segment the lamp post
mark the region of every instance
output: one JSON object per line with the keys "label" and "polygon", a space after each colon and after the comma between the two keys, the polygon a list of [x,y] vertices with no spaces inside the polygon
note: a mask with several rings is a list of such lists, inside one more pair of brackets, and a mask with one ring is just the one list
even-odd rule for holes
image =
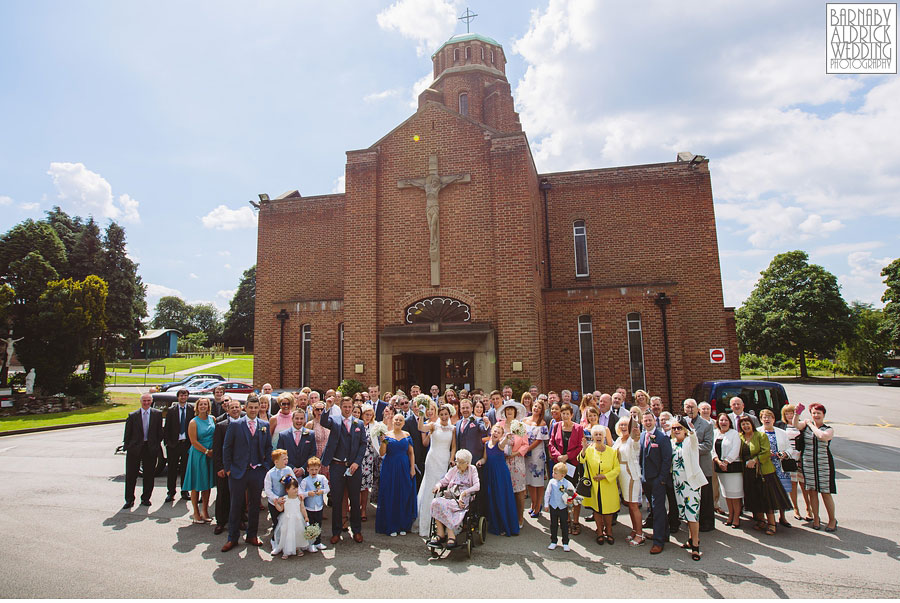
{"label": "lamp post", "polygon": [[284,385],[283,384],[284,368],[283,364],[284,348],[284,335],[285,323],[289,318],[289,314],[285,309],[281,309],[275,316],[280,322],[280,340],[279,363],[279,389],[283,389]]}
{"label": "lamp post", "polygon": [[655,304],[661,309],[664,350],[664,355],[668,402],[670,409],[673,403],[672,398],[671,375],[671,367],[668,340],[667,322],[666,307],[671,304],[671,298],[667,297],[666,292],[659,292],[654,300]]}

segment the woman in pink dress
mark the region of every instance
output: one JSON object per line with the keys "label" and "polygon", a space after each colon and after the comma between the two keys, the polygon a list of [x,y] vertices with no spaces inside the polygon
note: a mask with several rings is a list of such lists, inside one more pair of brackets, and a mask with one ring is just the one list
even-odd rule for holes
{"label": "woman in pink dress", "polygon": [[429,544],[437,545],[446,537],[448,547],[452,547],[456,542],[456,535],[459,531],[473,496],[481,488],[476,468],[471,465],[472,455],[467,449],[460,449],[455,454],[456,466],[452,467],[440,481],[433,487],[433,493],[436,495],[441,488],[446,488],[451,496],[436,496],[431,503],[431,515],[435,522],[437,535],[436,540],[432,540]]}
{"label": "woman in pink dress", "polygon": [[[321,459],[330,433],[330,431],[321,426],[320,420],[321,414],[325,408],[324,402],[318,401],[313,405],[313,419],[307,424],[307,428],[314,430],[314,434],[316,443],[316,456]],[[330,479],[329,472],[329,467],[323,465],[319,471],[327,478]]]}
{"label": "woman in pink dress", "polygon": [[277,447],[278,434],[282,431],[287,430],[292,428],[292,417],[294,402],[293,394],[285,392],[278,396],[277,400],[280,408],[279,412],[271,417],[269,421],[270,427],[270,433],[272,434],[273,448]]}

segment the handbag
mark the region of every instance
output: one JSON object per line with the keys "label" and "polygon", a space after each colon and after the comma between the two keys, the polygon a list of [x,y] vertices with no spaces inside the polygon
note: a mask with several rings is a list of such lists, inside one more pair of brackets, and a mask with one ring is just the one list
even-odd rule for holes
{"label": "handbag", "polygon": [[781,460],[781,467],[784,472],[796,472],[798,469],[798,462],[792,458],[788,457]]}
{"label": "handbag", "polygon": [[593,482],[590,476],[586,463],[583,463],[583,469],[581,478],[578,481],[576,488],[576,494],[585,498],[590,498],[593,493]]}

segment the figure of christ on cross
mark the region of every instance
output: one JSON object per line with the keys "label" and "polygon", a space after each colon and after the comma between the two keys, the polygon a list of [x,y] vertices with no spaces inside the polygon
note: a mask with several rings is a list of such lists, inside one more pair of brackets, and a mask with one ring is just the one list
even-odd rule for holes
{"label": "figure of christ on cross", "polygon": [[437,155],[429,155],[429,168],[428,173],[424,178],[410,179],[403,179],[398,181],[398,188],[416,187],[424,190],[426,198],[426,218],[430,235],[429,254],[431,262],[431,283],[434,287],[440,284],[439,260],[440,256],[439,221],[439,203],[438,199],[440,190],[454,182],[469,183],[471,179],[469,174],[459,174],[443,176],[439,176],[437,164],[438,160]]}

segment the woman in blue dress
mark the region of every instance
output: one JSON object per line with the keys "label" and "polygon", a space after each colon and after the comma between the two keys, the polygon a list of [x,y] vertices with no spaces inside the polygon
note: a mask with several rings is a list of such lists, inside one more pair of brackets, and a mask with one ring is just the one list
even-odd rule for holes
{"label": "woman in blue dress", "polygon": [[485,467],[484,493],[487,499],[486,506],[488,526],[489,531],[494,534],[511,536],[519,534],[518,512],[510,474],[504,449],[509,434],[505,434],[502,425],[496,425],[492,428],[490,438],[485,447],[485,453],[483,457],[477,464]]}
{"label": "woman in blue dress", "polygon": [[384,457],[380,469],[379,495],[375,525],[376,532],[393,536],[406,535],[417,515],[417,494],[415,484],[415,462],[411,436],[403,429],[405,417],[401,412],[392,417],[393,430],[380,438],[380,455]]}
{"label": "woman in blue dress", "polygon": [[[188,428],[188,435],[191,445],[189,450],[186,473],[183,482],[183,490],[190,491],[193,510],[193,523],[211,523],[208,510],[210,491],[214,484],[212,450],[215,425],[215,420],[210,414],[210,401],[206,398],[200,398],[196,404],[195,415]],[[199,510],[197,504],[202,501]]]}

